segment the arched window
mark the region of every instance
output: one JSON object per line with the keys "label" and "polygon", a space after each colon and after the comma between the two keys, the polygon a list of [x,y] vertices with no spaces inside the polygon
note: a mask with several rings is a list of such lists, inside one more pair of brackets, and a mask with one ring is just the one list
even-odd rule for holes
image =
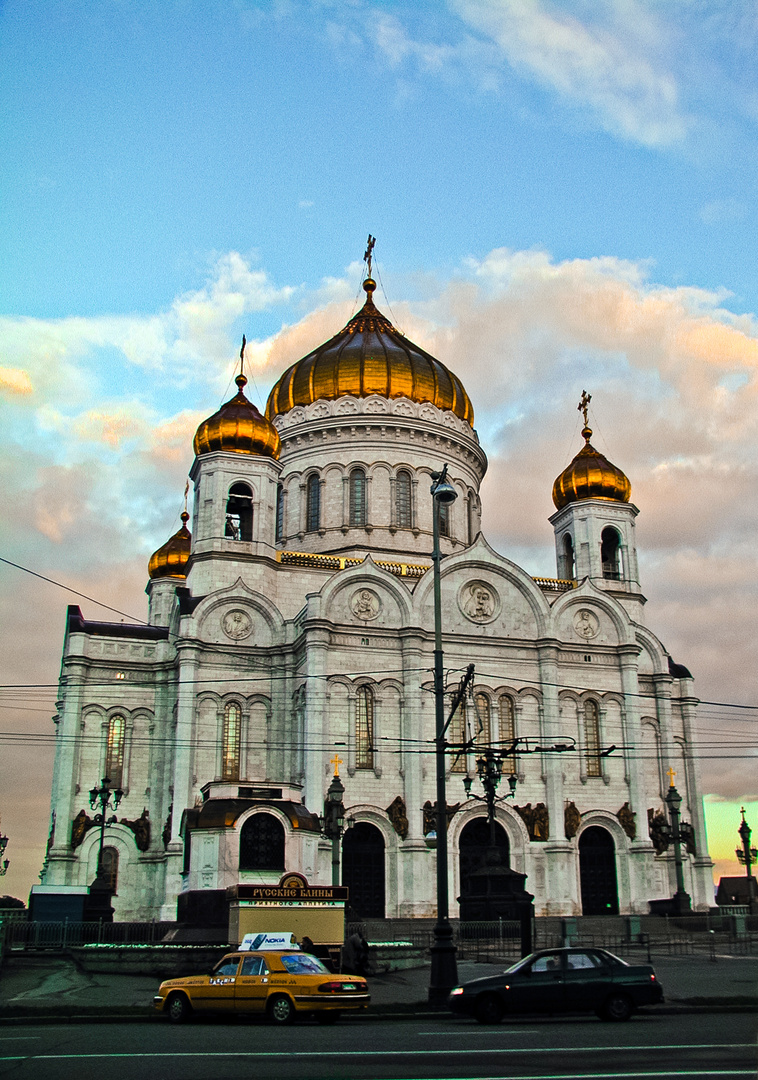
{"label": "arched window", "polygon": [[475,496],[473,491],[470,491],[468,496],[467,503],[468,545],[473,544],[476,533],[476,515]]}
{"label": "arched window", "polygon": [[308,477],[306,491],[306,531],[311,532],[319,531],[320,525],[320,480],[318,475],[314,473]]}
{"label": "arched window", "polygon": [[486,747],[490,745],[491,741],[490,702],[489,697],[483,693],[477,693],[475,697],[477,730],[475,736],[475,744],[477,749]]}
{"label": "arched window", "polygon": [[463,747],[467,739],[466,708],[466,702],[463,698],[453,715],[448,730],[448,740],[454,746],[460,748],[451,753],[451,759],[450,772],[465,773],[467,769],[466,751]]}
{"label": "arched window", "polygon": [[119,855],[118,850],[114,847],[108,846],[103,848],[102,855],[102,875],[112,895],[117,893]]}
{"label": "arched window", "polygon": [[121,715],[114,715],[108,721],[105,770],[105,775],[109,778],[111,789],[122,788],[124,758],[125,736],[125,718]]}
{"label": "arched window", "polygon": [[[502,695],[499,700],[499,737],[501,744],[506,747],[516,739],[515,726],[515,708],[513,699],[506,695]],[[517,758],[515,754],[503,758],[503,773],[508,776],[517,774]]]}
{"label": "arched window", "polygon": [[279,484],[277,487],[276,506],[275,533],[275,541],[281,541],[284,531],[284,492],[283,485]]}
{"label": "arched window", "polygon": [[597,703],[590,699],[584,702],[584,725],[586,773],[588,777],[601,777],[599,710]]}
{"label": "arched window", "polygon": [[563,538],[563,554],[564,564],[561,571],[561,576],[566,580],[572,580],[575,575],[575,565],[573,541],[570,533],[566,533]]}
{"label": "arched window", "polygon": [[230,539],[240,541],[252,541],[253,508],[252,504],[253,496],[251,488],[246,483],[234,483],[230,489],[226,509],[225,536]]}
{"label": "arched window", "polygon": [[365,526],[367,522],[366,503],[366,472],[361,468],[353,468],[349,475],[349,525],[357,527]]}
{"label": "arched window", "polygon": [[256,813],[246,820],[241,829],[240,840],[239,870],[280,871],[285,870],[285,835],[283,826],[273,815],[266,813]]}
{"label": "arched window", "polygon": [[438,508],[439,516],[439,536],[449,537],[451,534],[450,530],[451,526],[450,503],[442,503],[435,499],[434,502]]}
{"label": "arched window", "polygon": [[356,768],[363,769],[372,769],[374,765],[374,699],[372,689],[367,686],[362,686],[357,689],[356,706],[356,736],[355,740],[356,754]]}
{"label": "arched window", "polygon": [[242,712],[239,704],[231,702],[225,706],[224,711],[222,742],[222,780],[238,780],[240,775],[240,749]]}
{"label": "arched window", "polygon": [[397,473],[395,484],[396,512],[396,523],[398,528],[412,528],[412,482],[410,473],[404,469]]}
{"label": "arched window", "polygon": [[604,579],[622,580],[621,540],[618,532],[614,528],[608,527],[601,532],[601,551],[602,573]]}

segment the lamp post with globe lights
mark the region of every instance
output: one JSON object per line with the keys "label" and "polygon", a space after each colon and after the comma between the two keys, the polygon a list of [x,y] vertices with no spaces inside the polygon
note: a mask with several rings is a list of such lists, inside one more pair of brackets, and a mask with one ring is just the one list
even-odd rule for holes
{"label": "lamp post with globe lights", "polygon": [[447,477],[447,464],[440,472],[433,472],[430,492],[432,497],[434,614],[434,675],[435,721],[436,796],[437,806],[436,829],[436,866],[437,920],[434,927],[434,938],[431,950],[431,969],[428,999],[431,1004],[442,1006],[457,981],[456,951],[453,941],[452,928],[449,921],[449,903],[447,829],[444,683],[441,617],[440,532],[440,507],[452,504],[457,497],[457,492]]}
{"label": "lamp post with globe lights", "polygon": [[752,832],[746,820],[744,806],[740,810],[742,819],[738,832],[741,842],[741,847],[734,850],[738,860],[745,867],[748,881],[747,890],[748,904],[752,913],[758,905],[758,901],[754,899],[752,879],[752,865],[758,861],[758,849],[750,846]]}
{"label": "lamp post with globe lights", "polygon": [[682,836],[680,825],[680,809],[682,798],[674,785],[674,769],[669,769],[670,786],[665,800],[669,809],[671,824],[671,837],[674,847],[675,868],[677,889],[673,899],[675,914],[680,915],[689,914],[691,910],[691,900],[689,894],[685,891],[681,850]]}
{"label": "lamp post with globe lights", "polygon": [[8,870],[9,864],[9,858],[4,857],[6,848],[9,841],[9,837],[0,833],[0,876],[4,876]]}

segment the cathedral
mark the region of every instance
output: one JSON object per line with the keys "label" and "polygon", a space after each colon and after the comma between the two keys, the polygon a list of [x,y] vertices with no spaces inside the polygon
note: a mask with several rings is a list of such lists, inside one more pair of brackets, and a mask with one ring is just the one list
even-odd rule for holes
{"label": "cathedral", "polygon": [[[91,621],[69,606],[60,681],[50,840],[41,878],[45,886],[87,886],[96,876],[101,834],[88,795],[105,776],[123,795],[104,832],[103,863],[117,920],[192,919],[218,910],[230,886],[277,883],[292,871],[316,885],[332,882],[332,843],[322,832],[325,795],[336,769],[344,786],[345,827],[341,842],[341,872],[354,918],[427,917],[436,914],[434,607],[432,562],[433,506],[439,506],[442,617],[448,744],[447,765],[449,916],[455,919],[490,837],[477,762],[493,751],[503,776],[495,801],[495,832],[503,860],[525,878],[537,915],[647,913],[649,901],[673,896],[677,881],[664,800],[675,775],[685,827],[684,882],[694,910],[707,910],[713,895],[694,735],[695,698],[691,673],[671,657],[645,621],[629,478],[592,447],[585,394],[583,445],[553,485],[556,576],[533,577],[490,546],[481,531],[480,487],[488,462],[474,427],[474,408],[459,377],[393,327],[374,305],[370,260],[363,307],[339,333],[287,369],[275,383],[263,416],[245,395],[244,360],[236,380],[238,392],[198,427],[194,440],[192,517],[148,561],[148,620],[134,624]],[[429,486],[444,464],[457,498],[433,504]],[[451,710],[463,674],[474,664],[465,695]]]}

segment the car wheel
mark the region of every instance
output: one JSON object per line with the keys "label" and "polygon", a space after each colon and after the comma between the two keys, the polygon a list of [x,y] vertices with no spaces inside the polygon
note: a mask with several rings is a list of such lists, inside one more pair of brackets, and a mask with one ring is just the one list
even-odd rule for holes
{"label": "car wheel", "polygon": [[189,1019],[192,1011],[191,1006],[186,996],[180,993],[173,993],[168,998],[165,1008],[167,1014],[170,1021],[177,1024],[185,1022]]}
{"label": "car wheel", "polygon": [[626,1021],[630,1019],[633,1011],[633,1003],[626,995],[619,993],[615,993],[610,995],[604,1004],[601,1013],[603,1019],[609,1021]]}
{"label": "car wheel", "polygon": [[269,1021],[277,1025],[286,1025],[292,1023],[295,1017],[295,1009],[290,999],[283,995],[276,995],[270,999],[267,1008],[267,1013]]}
{"label": "car wheel", "polygon": [[484,1024],[495,1024],[500,1022],[504,1011],[502,1003],[499,997],[494,994],[484,994],[477,999],[475,1009],[475,1015],[478,1022]]}
{"label": "car wheel", "polygon": [[315,1017],[317,1022],[322,1025],[334,1025],[339,1019],[341,1014],[339,1010],[329,1010],[331,1011],[316,1012]]}

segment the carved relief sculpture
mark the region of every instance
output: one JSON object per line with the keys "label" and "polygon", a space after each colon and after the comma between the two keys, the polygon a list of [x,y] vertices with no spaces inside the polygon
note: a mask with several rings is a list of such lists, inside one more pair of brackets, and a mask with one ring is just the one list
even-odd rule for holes
{"label": "carved relief sculpture", "polygon": [[350,601],[350,608],[353,614],[358,618],[364,621],[370,621],[378,616],[380,608],[380,602],[378,596],[372,591],[368,589],[360,589],[353,594]]}
{"label": "carved relief sculpture", "polygon": [[564,814],[564,830],[566,838],[571,839],[576,836],[581,820],[581,815],[573,800],[566,803]]}
{"label": "carved relief sculpture", "polygon": [[173,802],[169,807],[167,818],[162,831],[162,841],[164,850],[167,850],[171,837],[173,810]]}
{"label": "carved relief sculpture", "polygon": [[89,817],[83,808],[72,821],[71,834],[71,848],[74,850],[81,845],[88,829],[93,826],[94,822]]}
{"label": "carved relief sculpture", "polygon": [[239,641],[249,637],[252,632],[253,626],[252,621],[248,613],[240,609],[236,609],[227,612],[222,619],[222,628],[227,637],[235,641]]}
{"label": "carved relief sculpture", "polygon": [[648,808],[647,814],[648,818],[649,835],[657,854],[661,854],[667,850],[669,846],[669,828],[665,814],[661,811],[657,811],[653,808]]}
{"label": "carved relief sculpture", "polygon": [[515,805],[514,810],[520,815],[528,830],[530,840],[537,842],[547,841],[549,837],[549,813],[545,804],[541,802],[532,807],[531,802],[522,807]]}
{"label": "carved relief sculpture", "polygon": [[[423,806],[423,832],[425,836],[436,831],[437,803],[436,800],[433,805],[428,799]],[[461,804],[459,803],[453,805],[447,804],[447,816],[448,828],[455,813],[459,809]]]}
{"label": "carved relief sculpture", "polygon": [[407,838],[409,826],[406,810],[406,805],[404,799],[398,795],[386,809],[389,818],[397,834],[404,840]]}
{"label": "carved relief sculpture", "polygon": [[577,636],[585,640],[590,640],[597,636],[599,629],[599,621],[595,615],[590,611],[586,609],[581,609],[576,614],[573,621],[574,630]]}
{"label": "carved relief sculpture", "polygon": [[485,582],[481,581],[471,581],[464,586],[459,595],[459,607],[463,614],[472,621],[478,623],[488,622],[495,616],[498,603],[497,593]]}
{"label": "carved relief sculpture", "polygon": [[150,827],[149,814],[148,809],[144,808],[139,818],[132,821],[125,818],[120,819],[120,823],[126,826],[134,833],[136,846],[140,851],[145,852],[149,850],[151,832]]}
{"label": "carved relief sculpture", "polygon": [[625,802],[616,815],[626,835],[633,841],[636,837],[636,814],[631,809],[628,802]]}

